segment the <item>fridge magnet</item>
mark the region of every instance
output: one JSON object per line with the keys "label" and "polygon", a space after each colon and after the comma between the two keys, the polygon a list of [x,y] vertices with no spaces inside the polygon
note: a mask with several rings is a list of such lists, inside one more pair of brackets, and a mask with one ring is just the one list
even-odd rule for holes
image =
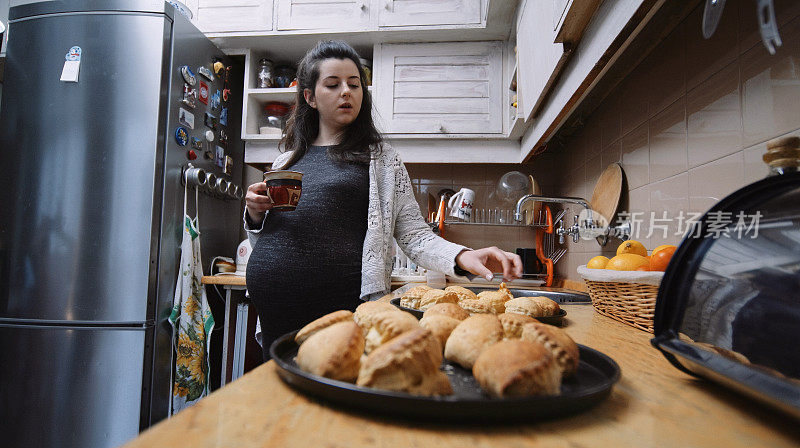
{"label": "fridge magnet", "polygon": [[213,68],[215,73],[219,76],[224,72],[225,68],[225,66],[223,62],[219,60],[216,60],[213,64]]}
{"label": "fridge magnet", "polygon": [[219,90],[218,90],[211,96],[210,101],[210,106],[212,110],[216,110],[220,108],[221,102],[221,94]]}
{"label": "fridge magnet", "polygon": [[197,84],[197,80],[195,75],[188,66],[181,66],[180,69],[181,74],[186,83],[193,87]]}
{"label": "fridge magnet", "polygon": [[186,129],[182,127],[178,127],[175,132],[175,137],[176,141],[180,146],[184,146],[187,144],[188,140],[188,133]]}
{"label": "fridge magnet", "polygon": [[224,152],[224,148],[220,147],[221,146],[216,146],[216,151],[215,164],[219,167],[223,167],[224,165],[224,160],[225,156]]}
{"label": "fridge magnet", "polygon": [[223,126],[227,126],[228,112],[228,108],[222,108],[219,118],[219,124]]}
{"label": "fridge magnet", "polygon": [[182,104],[192,109],[196,108],[197,93],[196,89],[195,89],[188,84],[184,84],[183,97],[181,101]]}
{"label": "fridge magnet", "polygon": [[81,47],[77,46],[74,46],[69,49],[67,54],[66,55],[66,60],[69,61],[80,61],[81,59],[82,51]]}
{"label": "fridge magnet", "polygon": [[232,174],[233,164],[233,158],[229,156],[225,156],[224,168],[224,172],[225,174],[230,176]]}
{"label": "fridge magnet", "polygon": [[200,66],[199,68],[198,66],[198,73],[209,80],[213,82],[214,78],[213,74],[210,69],[204,66]]}
{"label": "fridge magnet", "polygon": [[203,149],[203,145],[202,140],[199,139],[195,137],[191,137],[191,147],[194,149],[198,150],[202,150]]}
{"label": "fridge magnet", "polygon": [[194,129],[194,115],[185,109],[181,107],[179,110],[179,118],[178,116],[179,123],[189,128],[190,129]]}
{"label": "fridge magnet", "polygon": [[205,82],[201,81],[199,81],[199,89],[198,87],[199,94],[198,92],[199,99],[202,103],[208,105],[209,94],[209,90],[208,86]]}
{"label": "fridge magnet", "polygon": [[216,124],[217,122],[216,117],[206,112],[205,114],[204,121],[205,126],[211,129],[216,129]]}
{"label": "fridge magnet", "polygon": [[219,137],[218,139],[221,144],[226,145],[227,145],[228,136],[224,129],[219,129]]}

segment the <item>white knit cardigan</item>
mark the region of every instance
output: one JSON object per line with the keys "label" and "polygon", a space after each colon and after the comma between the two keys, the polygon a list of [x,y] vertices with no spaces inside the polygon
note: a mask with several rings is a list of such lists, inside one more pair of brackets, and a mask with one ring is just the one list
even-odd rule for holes
{"label": "white knit cardigan", "polygon": [[[441,272],[454,277],[455,257],[467,247],[449,242],[434,234],[423,218],[418,204],[415,199],[408,173],[398,154],[390,146],[383,144],[382,150],[371,161],[369,167],[369,200],[368,223],[362,251],[362,275],[360,296],[362,300],[371,300],[389,292],[392,263],[391,249],[393,236],[403,251],[414,263],[427,269]],[[245,218],[244,226],[252,247],[255,248],[256,242],[263,227],[263,220],[260,229],[250,229]],[[282,169],[291,155],[290,151],[278,156],[272,165],[273,169]]]}

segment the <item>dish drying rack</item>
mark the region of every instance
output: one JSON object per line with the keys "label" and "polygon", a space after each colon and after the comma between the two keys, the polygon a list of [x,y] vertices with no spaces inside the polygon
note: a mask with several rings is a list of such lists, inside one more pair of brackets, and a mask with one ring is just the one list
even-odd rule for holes
{"label": "dish drying rack", "polygon": [[545,286],[552,286],[554,278],[554,266],[568,251],[564,248],[556,248],[555,240],[563,229],[563,218],[567,210],[561,210],[554,215],[549,206],[543,205],[534,218],[529,220],[528,213],[534,213],[529,210],[522,211],[522,219],[518,222],[513,219],[515,210],[495,209],[474,209],[470,221],[463,221],[450,217],[442,221],[429,223],[434,232],[443,235],[444,227],[450,225],[470,225],[516,227],[533,227],[536,231],[536,254],[543,267],[543,273],[537,274],[526,274],[525,279],[538,279],[543,281]]}

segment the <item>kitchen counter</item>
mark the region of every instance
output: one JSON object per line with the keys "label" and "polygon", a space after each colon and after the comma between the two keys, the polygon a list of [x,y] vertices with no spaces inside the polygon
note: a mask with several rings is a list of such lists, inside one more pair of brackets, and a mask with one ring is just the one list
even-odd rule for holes
{"label": "kitchen counter", "polygon": [[429,424],[368,415],[321,403],[291,389],[278,378],[274,361],[264,364],[190,408],[144,432],[126,447],[180,446],[203,447],[440,447],[511,447],[560,446],[583,447],[606,446],[664,447],[711,446],[756,446],[787,447],[800,445],[800,428],[794,420],[711,383],[690,377],[670,365],[662,355],[648,343],[651,335],[597,314],[590,305],[562,305],[568,311],[566,331],[578,342],[602,351],[616,360],[621,367],[622,377],[606,400],[586,412],[557,420],[500,426]]}

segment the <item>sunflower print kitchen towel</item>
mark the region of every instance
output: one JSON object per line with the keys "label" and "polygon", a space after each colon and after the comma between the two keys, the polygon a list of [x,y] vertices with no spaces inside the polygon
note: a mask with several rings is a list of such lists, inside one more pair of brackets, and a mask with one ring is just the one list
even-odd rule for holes
{"label": "sunflower print kitchen towel", "polygon": [[202,271],[199,232],[197,222],[184,215],[183,237],[181,248],[180,268],[176,288],[173,307],[169,320],[173,327],[175,354],[175,364],[173,372],[172,401],[171,415],[193,404],[208,393],[209,364],[208,360],[209,338],[214,326],[214,320],[209,308],[205,291],[201,283]]}

